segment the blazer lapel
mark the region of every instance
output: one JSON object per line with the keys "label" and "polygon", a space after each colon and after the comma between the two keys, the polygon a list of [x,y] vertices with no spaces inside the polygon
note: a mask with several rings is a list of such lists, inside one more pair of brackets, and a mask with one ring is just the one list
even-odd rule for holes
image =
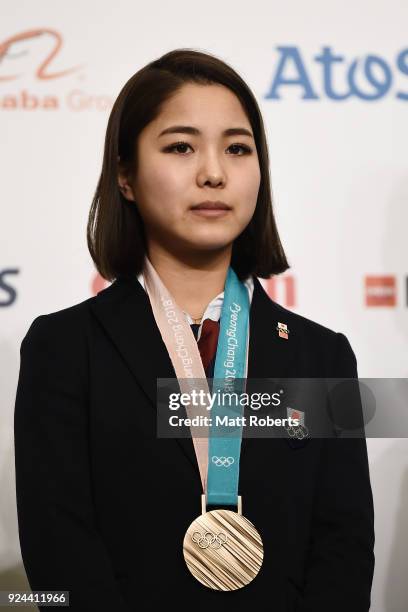
{"label": "blazer lapel", "polygon": [[[293,329],[290,330],[288,340],[280,337],[277,330],[278,322],[285,323],[285,317],[280,306],[270,298],[257,278],[254,276],[254,290],[250,312],[250,327],[249,350],[247,379],[274,378],[287,378],[294,375],[295,367],[295,359],[298,354],[299,341]],[[241,457],[245,457],[248,451],[256,445],[257,438],[243,437],[241,445]]]}
{"label": "blazer lapel", "polygon": [[[159,329],[156,323],[148,295],[138,280],[138,278],[127,280],[116,280],[111,286],[99,293],[91,304],[92,311],[101,324],[123,358],[126,364],[148,399],[152,408],[156,413],[157,407],[157,378],[176,378],[176,374]],[[177,438],[176,441],[190,461],[199,477],[198,466],[193,443],[191,438]],[[146,347],[142,355],[139,347]]]}
{"label": "blazer lapel", "polygon": [[[157,378],[176,378],[175,371],[155,320],[148,296],[137,278],[126,280],[117,280],[105,290],[101,291],[91,303],[92,311],[122,356],[130,371],[147,397],[153,410],[157,410],[156,400]],[[289,376],[289,368],[296,354],[297,339],[293,333],[288,341],[279,337],[276,327],[281,315],[280,307],[268,296],[257,278],[254,276],[254,291],[250,311],[250,329],[248,367],[248,378],[283,378]],[[176,441],[192,464],[199,479],[198,467],[192,438],[177,438]],[[254,444],[255,438],[244,438],[241,447],[241,457],[245,455]],[[148,347],[142,354],[138,347]]]}

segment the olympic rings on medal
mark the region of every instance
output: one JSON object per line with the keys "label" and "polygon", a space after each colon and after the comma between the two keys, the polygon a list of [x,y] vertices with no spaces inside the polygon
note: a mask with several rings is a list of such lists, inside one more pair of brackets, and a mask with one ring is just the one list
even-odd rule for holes
{"label": "olympic rings on medal", "polygon": [[227,536],[224,532],[220,532],[216,535],[208,530],[203,534],[197,531],[192,534],[192,540],[197,543],[199,547],[205,549],[209,547],[213,549],[219,549],[227,540]]}
{"label": "olympic rings on medal", "polygon": [[229,467],[235,462],[234,457],[223,457],[212,456],[212,462],[217,466]]}

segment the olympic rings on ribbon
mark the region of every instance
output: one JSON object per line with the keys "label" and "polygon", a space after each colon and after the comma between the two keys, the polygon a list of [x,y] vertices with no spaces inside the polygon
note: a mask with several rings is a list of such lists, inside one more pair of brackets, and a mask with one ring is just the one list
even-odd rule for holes
{"label": "olympic rings on ribbon", "polygon": [[212,456],[212,462],[217,466],[229,467],[235,462],[234,457],[222,457]]}

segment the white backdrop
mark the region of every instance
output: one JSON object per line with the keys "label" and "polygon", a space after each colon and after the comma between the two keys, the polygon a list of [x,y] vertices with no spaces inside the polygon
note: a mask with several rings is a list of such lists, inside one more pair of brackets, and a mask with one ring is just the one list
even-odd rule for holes
{"label": "white backdrop", "polygon": [[[130,0],[83,0],[79,3],[17,1],[3,4],[0,25],[0,145],[1,179],[0,308],[0,379],[0,573],[20,564],[14,487],[13,416],[21,340],[35,316],[64,308],[91,296],[95,274],[86,246],[85,229],[88,211],[100,169],[103,141],[110,105],[127,79],[146,63],[177,46],[212,52],[232,65],[252,87],[264,116],[270,149],[272,182],[278,226],[292,268],[267,287],[272,297],[295,311],[348,336],[357,357],[360,377],[408,377],[408,294],[407,232],[408,222],[408,35],[408,4],[395,0],[309,0],[277,0],[241,2],[207,0],[199,4],[185,0],[137,2]],[[402,612],[408,609],[406,570],[408,563],[408,445],[405,439],[370,439],[368,445],[376,515],[376,562],[372,609],[376,612]],[[324,50],[338,57],[326,78],[320,56]],[[344,100],[335,99],[331,87],[337,95],[351,94]]]}

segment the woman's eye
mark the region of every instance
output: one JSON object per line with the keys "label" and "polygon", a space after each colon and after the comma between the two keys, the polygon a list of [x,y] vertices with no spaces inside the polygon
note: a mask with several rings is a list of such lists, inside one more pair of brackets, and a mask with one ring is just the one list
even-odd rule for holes
{"label": "woman's eye", "polygon": [[[173,143],[164,149],[165,152],[171,152],[175,151],[183,155],[187,152],[185,149],[187,147],[191,147],[188,143],[180,141],[182,142]],[[236,143],[238,144],[233,144],[228,147],[230,149],[234,149],[235,151],[234,155],[238,155],[239,156],[251,153],[252,152],[251,148],[245,145]],[[237,153],[237,149],[244,151],[241,153]]]}
{"label": "woman's eye", "polygon": [[187,152],[185,151],[180,151],[180,148],[190,147],[191,148],[189,144],[184,142],[177,142],[165,148],[165,151],[168,152],[172,152],[176,149],[177,149],[179,153],[184,154]]}
{"label": "woman's eye", "polygon": [[251,149],[248,146],[240,144],[233,144],[228,148],[235,148],[242,149],[244,152],[241,154],[244,155],[250,153],[251,153]]}

